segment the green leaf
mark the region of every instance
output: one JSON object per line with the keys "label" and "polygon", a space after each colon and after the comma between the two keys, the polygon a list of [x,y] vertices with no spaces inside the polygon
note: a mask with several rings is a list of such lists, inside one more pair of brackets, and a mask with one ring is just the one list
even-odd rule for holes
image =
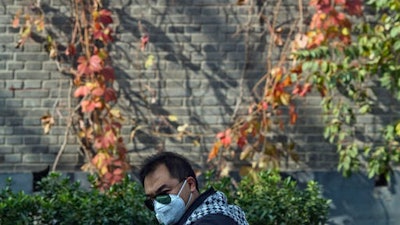
{"label": "green leaf", "polygon": [[359,110],[359,113],[364,114],[370,111],[370,105],[368,104],[363,105]]}
{"label": "green leaf", "polygon": [[395,26],[397,27],[392,27],[392,29],[390,31],[390,35],[392,38],[396,38],[400,33],[400,26]]}
{"label": "green leaf", "polygon": [[395,51],[399,51],[400,49],[400,40],[396,40],[394,44],[393,45],[393,50]]}
{"label": "green leaf", "polygon": [[328,73],[329,71],[329,63],[328,65],[327,61],[322,61],[321,66],[321,71],[324,73]]}

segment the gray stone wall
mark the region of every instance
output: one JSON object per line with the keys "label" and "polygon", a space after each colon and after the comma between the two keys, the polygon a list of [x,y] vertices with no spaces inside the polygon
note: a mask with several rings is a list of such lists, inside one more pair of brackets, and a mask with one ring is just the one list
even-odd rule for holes
{"label": "gray stone wall", "polygon": [[[228,125],[237,110],[236,105],[246,107],[251,100],[251,90],[266,71],[266,54],[268,50],[268,33],[255,15],[261,9],[255,2],[255,6],[237,6],[234,1],[222,0],[216,1],[196,0],[174,1],[107,1],[107,7],[113,11],[115,39],[110,51],[117,74],[116,86],[119,94],[119,108],[123,110],[126,120],[123,129],[124,139],[130,152],[130,161],[134,167],[147,155],[160,148],[177,151],[186,155],[201,166],[205,166],[205,160],[217,133]],[[20,9],[27,6],[28,2],[22,1],[2,0],[0,22],[2,51],[0,53],[0,135],[0,172],[25,172],[41,170],[54,162],[57,153],[66,140],[67,146],[56,169],[63,171],[77,171],[85,159],[79,152],[77,141],[72,135],[65,139],[65,130],[68,112],[68,90],[70,78],[58,71],[55,62],[50,59],[45,51],[44,44],[33,40],[28,40],[23,48],[15,48],[19,30],[11,27],[12,16]],[[322,130],[318,104],[320,99],[316,96],[309,98],[299,112],[300,119],[297,128],[289,127],[285,136],[296,139],[302,164],[299,168],[330,169],[335,167],[336,156],[332,147],[326,144],[321,136]],[[150,136],[145,128],[137,133],[135,140],[129,140],[130,132],[134,127],[133,120],[142,125],[159,126],[160,119],[168,115],[177,115],[179,124],[187,123],[191,132],[199,135],[200,146],[193,146],[193,138],[184,138],[180,141],[174,138]],[[45,0],[40,2],[48,18],[48,28],[58,36],[60,43],[67,41],[70,31],[68,1],[58,0]],[[296,19],[296,4],[289,1],[283,4],[277,13],[280,26],[285,28]],[[48,112],[57,119],[49,135],[44,135],[39,118]],[[140,36],[145,33],[149,35],[150,42],[145,51],[140,51]],[[154,56],[154,64],[150,69],[144,66],[149,55]],[[264,14],[272,15],[274,2],[270,2]],[[278,58],[279,48],[274,51],[274,58]],[[244,108],[239,107],[239,113]]]}

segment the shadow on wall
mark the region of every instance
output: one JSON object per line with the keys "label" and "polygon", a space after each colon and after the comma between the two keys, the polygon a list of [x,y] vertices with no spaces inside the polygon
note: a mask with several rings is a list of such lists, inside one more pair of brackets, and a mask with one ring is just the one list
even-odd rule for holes
{"label": "shadow on wall", "polygon": [[[120,40],[121,46],[116,45],[115,53],[117,51],[122,60],[116,61],[116,68],[119,75],[118,81],[121,91],[120,95],[127,100],[127,104],[123,106],[127,112],[132,112],[132,118],[135,118],[135,125],[145,124],[151,127],[157,127],[161,117],[165,118],[169,115],[176,115],[178,111],[171,111],[171,108],[186,106],[186,108],[182,108],[177,116],[187,117],[187,121],[192,126],[199,127],[204,130],[208,128],[208,124],[205,118],[201,116],[193,109],[193,105],[199,105],[195,98],[189,99],[193,94],[191,83],[193,76],[197,76],[201,73],[200,64],[191,62],[190,55],[187,55],[180,50],[180,46],[165,33],[166,32],[145,19],[139,20],[131,16],[124,11],[125,7],[121,9],[115,9],[116,14],[120,22],[120,29],[130,34],[134,39],[129,43],[125,40]],[[165,138],[155,137],[148,133],[142,131],[137,134],[135,141],[145,145],[142,149],[137,145],[134,146],[135,151],[141,151],[153,148],[160,149],[164,148]],[[156,59],[152,70],[146,70],[143,65],[147,55],[139,50],[138,44],[141,37],[145,32],[149,32],[150,36],[152,50],[150,51]],[[168,93],[167,86],[167,78],[180,79],[181,85],[173,91],[177,93]],[[169,134],[181,124],[171,122],[169,125],[157,128],[162,132]],[[182,143],[173,138],[166,138],[173,143]],[[127,59],[128,65],[123,66],[120,62]],[[189,142],[197,138],[196,136],[185,140]],[[172,66],[176,68],[169,70],[166,67]],[[221,104],[228,107],[226,103]],[[133,51],[126,51],[131,48]],[[141,27],[137,26],[140,22]],[[136,121],[139,117],[140,121]]]}
{"label": "shadow on wall", "polygon": [[399,193],[400,187],[399,183],[397,182],[400,177],[400,172],[396,171],[392,174],[391,183],[387,186],[382,186],[376,187],[373,181],[361,173],[355,174],[348,178],[344,178],[340,173],[334,172],[300,172],[286,173],[293,178],[299,183],[300,187],[305,187],[307,181],[313,180],[318,182],[322,186],[323,196],[328,199],[332,200],[329,215],[329,225],[370,225],[376,224],[383,225],[391,225],[398,224],[400,217],[397,210],[400,206],[400,197]]}
{"label": "shadow on wall", "polygon": [[[243,37],[234,37],[236,26],[227,26],[224,15],[222,18],[212,14],[212,9],[207,9],[196,7],[199,11],[192,12],[201,15],[203,10],[211,10],[208,20],[204,25],[199,19],[193,21],[189,28],[193,30],[185,37],[183,24],[170,20],[169,16],[174,13],[187,18],[195,18],[196,15],[184,14],[191,12],[178,4],[173,4],[163,9],[149,6],[158,16],[157,24],[168,24],[168,29],[162,29],[153,22],[144,18],[134,17],[127,13],[129,6],[136,3],[129,1],[120,7],[114,9],[120,23],[119,30],[130,34],[132,39],[120,38],[115,46],[118,57],[116,64],[119,76],[118,82],[121,89],[121,96],[126,99],[128,103],[124,110],[132,113],[132,117],[139,118],[144,118],[145,121],[134,121],[155,127],[157,122],[158,118],[177,113],[176,109],[171,111],[171,108],[184,106],[177,116],[187,116],[189,124],[194,127],[196,134],[212,136],[222,128],[215,128],[215,124],[225,125],[231,122],[232,115],[235,111],[235,104],[245,97],[240,92],[240,82],[243,81],[243,90],[250,90],[265,71],[262,62],[246,61],[247,57],[244,53],[242,41]],[[155,64],[151,70],[146,70],[143,65],[146,60],[147,55],[139,50],[140,37],[148,32],[150,36],[151,53],[156,57]],[[142,132],[143,139],[139,137],[136,141],[146,144],[142,150],[150,149],[156,145],[156,149],[164,148],[165,139],[152,137],[148,133]],[[175,96],[167,88],[169,77],[182,82]],[[202,152],[208,152],[211,143],[210,139],[204,138],[201,142]],[[188,40],[192,34],[200,35],[204,42],[192,42]],[[260,59],[264,51],[253,53],[250,58]],[[258,48],[265,48],[265,33],[258,39],[262,40]],[[203,108],[207,104],[216,108],[213,114]],[[150,86],[155,89],[153,94],[144,86]],[[172,143],[180,141],[169,138]],[[221,31],[217,28],[229,27]],[[240,63],[235,62],[235,57],[239,59]],[[135,145],[135,151],[141,148]],[[207,29],[217,29],[208,32]],[[176,99],[181,97],[180,102]],[[175,36],[170,34],[175,32]]]}
{"label": "shadow on wall", "polygon": [[[0,102],[4,107],[0,107],[0,131],[2,134],[0,148],[0,187],[4,187],[6,183],[6,178],[13,177],[11,184],[13,189],[18,190],[22,190],[29,193],[37,188],[36,183],[48,174],[49,170],[49,162],[45,160],[52,155],[49,151],[49,147],[40,126],[40,117],[36,118],[37,113],[31,111],[21,110],[18,106],[13,104],[13,102],[22,102],[22,100],[15,97],[15,91],[7,88],[0,91]],[[33,114],[31,119],[27,114]],[[39,123],[34,122],[39,120]]]}

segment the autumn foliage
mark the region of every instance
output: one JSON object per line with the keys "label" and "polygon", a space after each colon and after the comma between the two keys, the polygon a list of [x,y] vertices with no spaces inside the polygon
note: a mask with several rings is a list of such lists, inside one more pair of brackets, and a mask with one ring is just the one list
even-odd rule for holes
{"label": "autumn foliage", "polygon": [[[87,162],[82,168],[87,171],[95,172],[98,178],[97,184],[99,188],[105,189],[122,180],[129,167],[127,160],[127,151],[120,133],[122,117],[118,109],[113,107],[117,101],[117,93],[113,86],[116,77],[108,51],[107,46],[113,42],[112,12],[102,7],[101,1],[85,1],[71,0],[73,22],[73,30],[68,43],[60,44],[55,41],[51,35],[45,32],[45,16],[39,5],[32,4],[16,14],[12,23],[14,27],[21,27],[20,38],[16,47],[21,47],[33,33],[42,35],[47,42],[46,46],[50,57],[55,60],[61,72],[72,77],[73,97],[77,99],[78,106],[71,106],[67,123],[67,133],[71,132],[75,134],[80,142],[82,151],[87,158]],[[53,115],[47,114],[42,117],[42,123],[45,133],[49,133],[54,121]],[[57,167],[55,162],[53,170]],[[62,57],[68,59],[62,61]],[[60,150],[61,155],[63,146]]]}
{"label": "autumn foliage", "polygon": [[[236,155],[239,148],[239,160],[249,160],[253,165],[249,168],[242,168],[242,172],[280,166],[283,159],[290,158],[294,161],[298,162],[298,157],[294,150],[294,143],[290,140],[280,143],[273,138],[273,134],[278,134],[284,130],[285,126],[294,125],[298,119],[296,99],[304,98],[314,89],[318,91],[323,98],[330,94],[327,80],[323,74],[316,75],[309,72],[310,65],[316,65],[318,70],[326,68],[329,63],[321,59],[312,59],[312,64],[306,59],[297,56],[299,51],[311,52],[321,47],[328,46],[343,50],[347,46],[351,44],[351,33],[352,29],[351,16],[361,16],[363,12],[361,0],[312,0],[308,3],[314,10],[307,28],[303,31],[303,24],[295,24],[295,29],[286,28],[289,36],[286,40],[282,40],[278,33],[282,28],[267,22],[274,21],[274,17],[265,23],[271,34],[278,38],[271,39],[270,47],[280,48],[283,52],[278,62],[267,61],[267,67],[268,71],[254,89],[256,91],[262,89],[261,94],[255,93],[259,98],[249,106],[246,114],[236,118],[232,126],[216,135],[217,140],[210,151],[208,161],[216,160],[220,161]],[[298,12],[301,17],[303,12]],[[298,4],[304,4],[300,0]],[[242,1],[240,5],[246,4]],[[304,8],[299,5],[299,9]]]}

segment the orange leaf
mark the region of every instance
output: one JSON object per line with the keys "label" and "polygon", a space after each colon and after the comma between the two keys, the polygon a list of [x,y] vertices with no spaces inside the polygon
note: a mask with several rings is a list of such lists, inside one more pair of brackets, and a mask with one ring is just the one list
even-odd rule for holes
{"label": "orange leaf", "polygon": [[295,107],[292,103],[289,108],[290,122],[291,124],[295,124],[297,120],[298,115],[297,114],[295,111]]}
{"label": "orange leaf", "polygon": [[103,96],[103,95],[105,92],[104,88],[100,87],[95,88],[93,91],[92,89],[92,93],[93,95],[98,97]]}
{"label": "orange leaf", "polygon": [[74,97],[79,98],[77,97],[82,97],[87,96],[90,92],[90,88],[86,86],[81,86],[77,88],[74,93]]}
{"label": "orange leaf", "polygon": [[99,102],[95,102],[90,100],[84,100],[81,102],[82,112],[91,112],[95,110],[95,108],[99,108],[103,105]]}
{"label": "orange leaf", "polygon": [[19,17],[15,16],[15,17],[12,22],[12,27],[15,28],[19,27],[19,23],[20,23]]}
{"label": "orange leaf", "polygon": [[214,145],[212,149],[209,153],[207,161],[208,162],[215,158],[218,155],[219,149],[221,146],[221,142],[219,141],[217,141]]}
{"label": "orange leaf", "polygon": [[123,174],[123,170],[119,168],[118,168],[114,170],[113,173],[115,175],[122,175]]}

